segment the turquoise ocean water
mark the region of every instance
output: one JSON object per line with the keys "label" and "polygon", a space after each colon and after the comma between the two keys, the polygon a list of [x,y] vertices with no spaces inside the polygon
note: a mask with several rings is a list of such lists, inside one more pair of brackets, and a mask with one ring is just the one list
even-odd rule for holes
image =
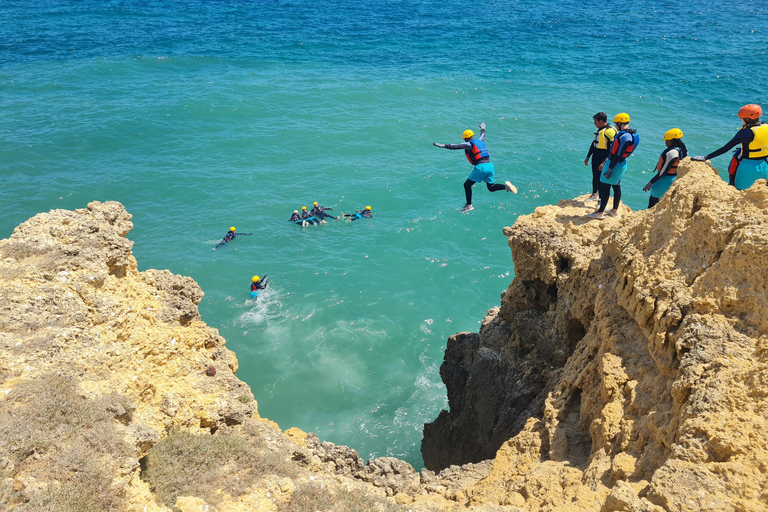
{"label": "turquoise ocean water", "polygon": [[[767,5],[763,1],[665,2],[488,1],[470,4],[453,0],[419,2],[307,0],[261,2],[193,0],[163,2],[3,0],[0,13],[0,237],[7,238],[15,226],[42,210],[83,208],[91,200],[118,200],[134,215],[132,238],[140,269],[162,268],[193,277],[207,294],[199,307],[205,322],[219,329],[240,361],[239,376],[251,385],[262,414],[286,428],[295,426],[357,449],[363,457],[398,456],[421,468],[421,428],[448,405],[439,373],[447,336],[459,331],[476,331],[487,308],[494,307],[515,273],[502,228],[541,205],[591,192],[590,171],[582,164],[593,132],[592,114],[628,112],[642,139],[623,182],[624,201],[635,210],[647,206],[643,187],[663,147],[662,134],[671,127],[681,127],[691,154],[703,154],[724,144],[741,125],[735,114],[743,103],[766,103]],[[521,191],[516,195],[474,187],[474,213],[460,214],[469,167],[462,153],[433,148],[432,142],[459,143],[461,132],[487,122],[487,141],[499,180],[510,179]],[[371,204],[375,219],[302,229],[286,221],[292,211],[316,201],[346,213]],[[253,274],[270,274],[271,287],[255,304],[247,295]],[[217,251],[211,250],[231,226],[252,233]],[[724,170],[727,156],[714,162]]]}

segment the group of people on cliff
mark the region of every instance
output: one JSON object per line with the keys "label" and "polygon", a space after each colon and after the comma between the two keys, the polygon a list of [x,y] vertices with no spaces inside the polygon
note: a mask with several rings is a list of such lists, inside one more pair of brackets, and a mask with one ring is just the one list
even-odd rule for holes
{"label": "group of people on cliff", "polygon": [[[609,123],[607,114],[599,112],[592,117],[596,130],[584,164],[592,167],[592,193],[586,202],[597,202],[597,209],[587,216],[603,220],[606,214],[617,217],[621,198],[621,181],[627,169],[627,158],[632,155],[639,145],[640,138],[636,130],[630,127],[630,116],[626,113],[617,114],[613,119],[614,126]],[[737,114],[744,124],[734,137],[723,147],[705,156],[693,156],[693,161],[707,161],[739,146],[734,153],[729,166],[729,183],[739,190],[747,189],[758,179],[768,179],[768,125],[759,121],[763,111],[759,105],[750,104],[742,107]],[[466,202],[461,212],[472,212],[472,188],[475,183],[485,182],[488,190],[492,192],[504,190],[517,193],[517,189],[507,180],[503,185],[495,183],[495,171],[485,142],[486,124],[482,122],[478,125],[482,133],[477,138],[472,130],[465,130],[462,135],[463,142],[458,144],[432,143],[437,147],[452,150],[463,150],[472,168],[469,176],[464,184]],[[688,149],[682,140],[683,132],[678,128],[671,128],[664,135],[665,147],[660,156],[655,169],[655,175],[643,188],[649,195],[649,208],[653,207],[670,187],[677,175],[677,166],[688,154]],[[613,189],[613,208],[606,212],[611,193]]]}
{"label": "group of people on cliff", "polygon": [[[630,117],[625,113],[617,114],[613,119],[615,127],[609,124],[607,114],[599,112],[592,117],[596,130],[584,164],[592,163],[592,195],[585,201],[590,202],[597,201],[597,210],[587,216],[603,220],[612,187],[613,191],[613,208],[606,213],[617,217],[621,196],[621,180],[626,170],[626,159],[635,151],[640,141],[637,132],[629,127]],[[738,146],[732,157],[729,167],[729,184],[740,190],[748,188],[759,179],[768,179],[768,125],[759,121],[763,111],[758,104],[748,104],[739,109],[738,116],[742,121],[742,127],[726,145],[705,156],[693,156],[691,160],[704,162],[721,155]],[[664,134],[665,147],[655,169],[656,175],[644,186],[643,191],[650,191],[648,208],[653,207],[668,189],[677,176],[677,168],[681,160],[688,155],[688,149],[682,141],[683,133],[679,128],[672,128]]]}

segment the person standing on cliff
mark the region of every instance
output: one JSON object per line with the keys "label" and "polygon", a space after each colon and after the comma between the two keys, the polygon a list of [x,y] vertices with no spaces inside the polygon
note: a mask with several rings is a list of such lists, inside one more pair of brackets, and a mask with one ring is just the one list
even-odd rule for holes
{"label": "person standing on cliff", "polygon": [[451,150],[464,150],[466,156],[473,168],[468,178],[464,184],[466,203],[461,212],[468,212],[473,210],[472,201],[472,186],[476,183],[484,181],[489,191],[493,192],[501,190],[517,193],[517,190],[510,181],[505,181],[504,185],[494,183],[495,175],[494,167],[490,160],[489,152],[484,141],[486,124],[482,122],[478,125],[481,131],[479,138],[475,138],[473,130],[465,130],[462,135],[464,142],[459,144],[449,144],[433,143],[434,146]]}
{"label": "person standing on cliff", "polygon": [[599,193],[600,201],[598,210],[587,215],[591,218],[604,219],[604,214],[610,195],[611,187],[613,187],[614,194],[613,209],[607,212],[610,216],[618,217],[618,209],[621,197],[621,191],[620,182],[627,169],[626,159],[635,151],[640,141],[637,132],[629,127],[630,117],[626,112],[615,115],[613,121],[618,131],[613,141],[608,159],[598,167],[602,172],[607,162],[607,168],[600,177],[600,188]]}
{"label": "person standing on cliff", "polygon": [[667,131],[664,136],[666,148],[662,153],[658,161],[656,168],[657,174],[647,183],[643,189],[645,191],[650,191],[649,202],[648,208],[655,206],[663,195],[669,188],[677,176],[677,168],[681,160],[687,156],[687,148],[682,141],[683,133],[679,128],[674,128]]}
{"label": "person standing on cliff", "polygon": [[750,187],[759,179],[768,179],[768,124],[759,122],[762,111],[761,106],[754,104],[744,105],[739,111],[737,116],[742,119],[743,126],[727,144],[715,151],[705,156],[696,156],[691,159],[695,161],[706,161],[725,153],[737,145],[741,143],[741,161],[736,160],[737,167],[733,170],[734,160],[732,160],[729,174],[735,174],[734,187],[739,190],[744,190]]}
{"label": "person standing on cliff", "polygon": [[586,202],[599,201],[598,196],[600,185],[600,170],[601,164],[606,161],[610,153],[610,148],[617,132],[607,121],[607,114],[603,112],[599,112],[593,116],[593,122],[596,128],[593,140],[591,144],[587,155],[584,161],[585,166],[589,166],[590,156],[592,159],[592,195],[584,201]]}

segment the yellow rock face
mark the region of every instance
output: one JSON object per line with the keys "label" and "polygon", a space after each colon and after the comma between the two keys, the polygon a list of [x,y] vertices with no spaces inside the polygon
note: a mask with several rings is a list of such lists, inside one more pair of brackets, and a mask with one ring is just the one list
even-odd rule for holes
{"label": "yellow rock face", "polygon": [[[598,221],[583,217],[589,211],[579,199],[541,208],[505,230],[514,256],[516,278],[503,298],[499,321],[511,323],[510,345],[515,345],[516,322],[526,308],[538,307],[558,339],[567,345],[567,326],[578,322],[581,339],[575,340],[565,363],[549,378],[541,420],[529,420],[519,433],[500,447],[490,476],[474,487],[473,503],[503,503],[507,496],[524,496],[526,510],[768,510],[768,361],[765,342],[768,327],[768,188],[762,180],[743,193],[721,181],[706,163],[683,162],[679,177],[655,209],[636,212],[621,209],[621,218]],[[542,312],[534,294],[526,298],[520,291],[550,287],[551,299]]]}
{"label": "yellow rock face", "polygon": [[[102,401],[131,448],[130,455],[114,464],[113,487],[125,496],[124,510],[150,512],[168,511],[140,475],[139,460],[174,428],[205,435],[215,431],[246,432],[248,440],[270,448],[290,470],[265,476],[237,496],[217,495],[216,511],[277,510],[297,493],[319,488],[343,499],[365,495],[370,509],[422,512],[442,510],[510,511],[768,511],[768,188],[763,180],[742,193],[723,183],[707,164],[684,161],[670,190],[652,210],[632,212],[622,206],[619,219],[591,220],[582,199],[541,207],[505,230],[515,265],[515,277],[496,308],[489,311],[479,333],[458,333],[448,341],[445,366],[452,411],[443,413],[424,439],[440,472],[416,472],[405,462],[385,457],[365,464],[354,450],[326,443],[295,428],[282,434],[274,423],[258,417],[256,402],[247,385],[235,377],[238,362],[216,330],[203,324],[196,308],[204,293],[192,279],[160,270],[138,271],[127,236],[132,218],[118,202],[91,203],[84,210],[41,213],[18,227],[10,238],[0,242],[0,413],[12,417],[14,391],[46,375],[72,376],[81,397]],[[40,477],[34,455],[26,454],[32,472],[1,454],[15,450],[0,436],[0,509],[61,485]],[[177,495],[180,510],[215,509],[201,497]]]}

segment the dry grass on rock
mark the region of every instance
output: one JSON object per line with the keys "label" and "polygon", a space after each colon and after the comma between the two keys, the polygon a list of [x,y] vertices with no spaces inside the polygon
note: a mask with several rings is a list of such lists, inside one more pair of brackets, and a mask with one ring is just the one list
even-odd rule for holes
{"label": "dry grass on rock", "polygon": [[78,395],[76,382],[68,377],[50,374],[19,384],[0,404],[0,474],[3,484],[0,488],[0,508],[11,507],[20,512],[33,511],[38,512],[53,511],[76,512],[99,511],[107,512],[121,510],[124,492],[113,484],[114,475],[121,472],[120,464],[126,462],[129,450],[112,415],[108,410],[113,400],[88,400]]}
{"label": "dry grass on rock", "polygon": [[178,496],[195,496],[214,506],[221,502],[225,493],[233,497],[241,496],[264,475],[293,476],[295,470],[281,455],[233,430],[225,431],[220,430],[213,434],[194,434],[180,430],[174,430],[153,446],[142,460],[142,478],[148,483],[160,502],[172,507]]}

